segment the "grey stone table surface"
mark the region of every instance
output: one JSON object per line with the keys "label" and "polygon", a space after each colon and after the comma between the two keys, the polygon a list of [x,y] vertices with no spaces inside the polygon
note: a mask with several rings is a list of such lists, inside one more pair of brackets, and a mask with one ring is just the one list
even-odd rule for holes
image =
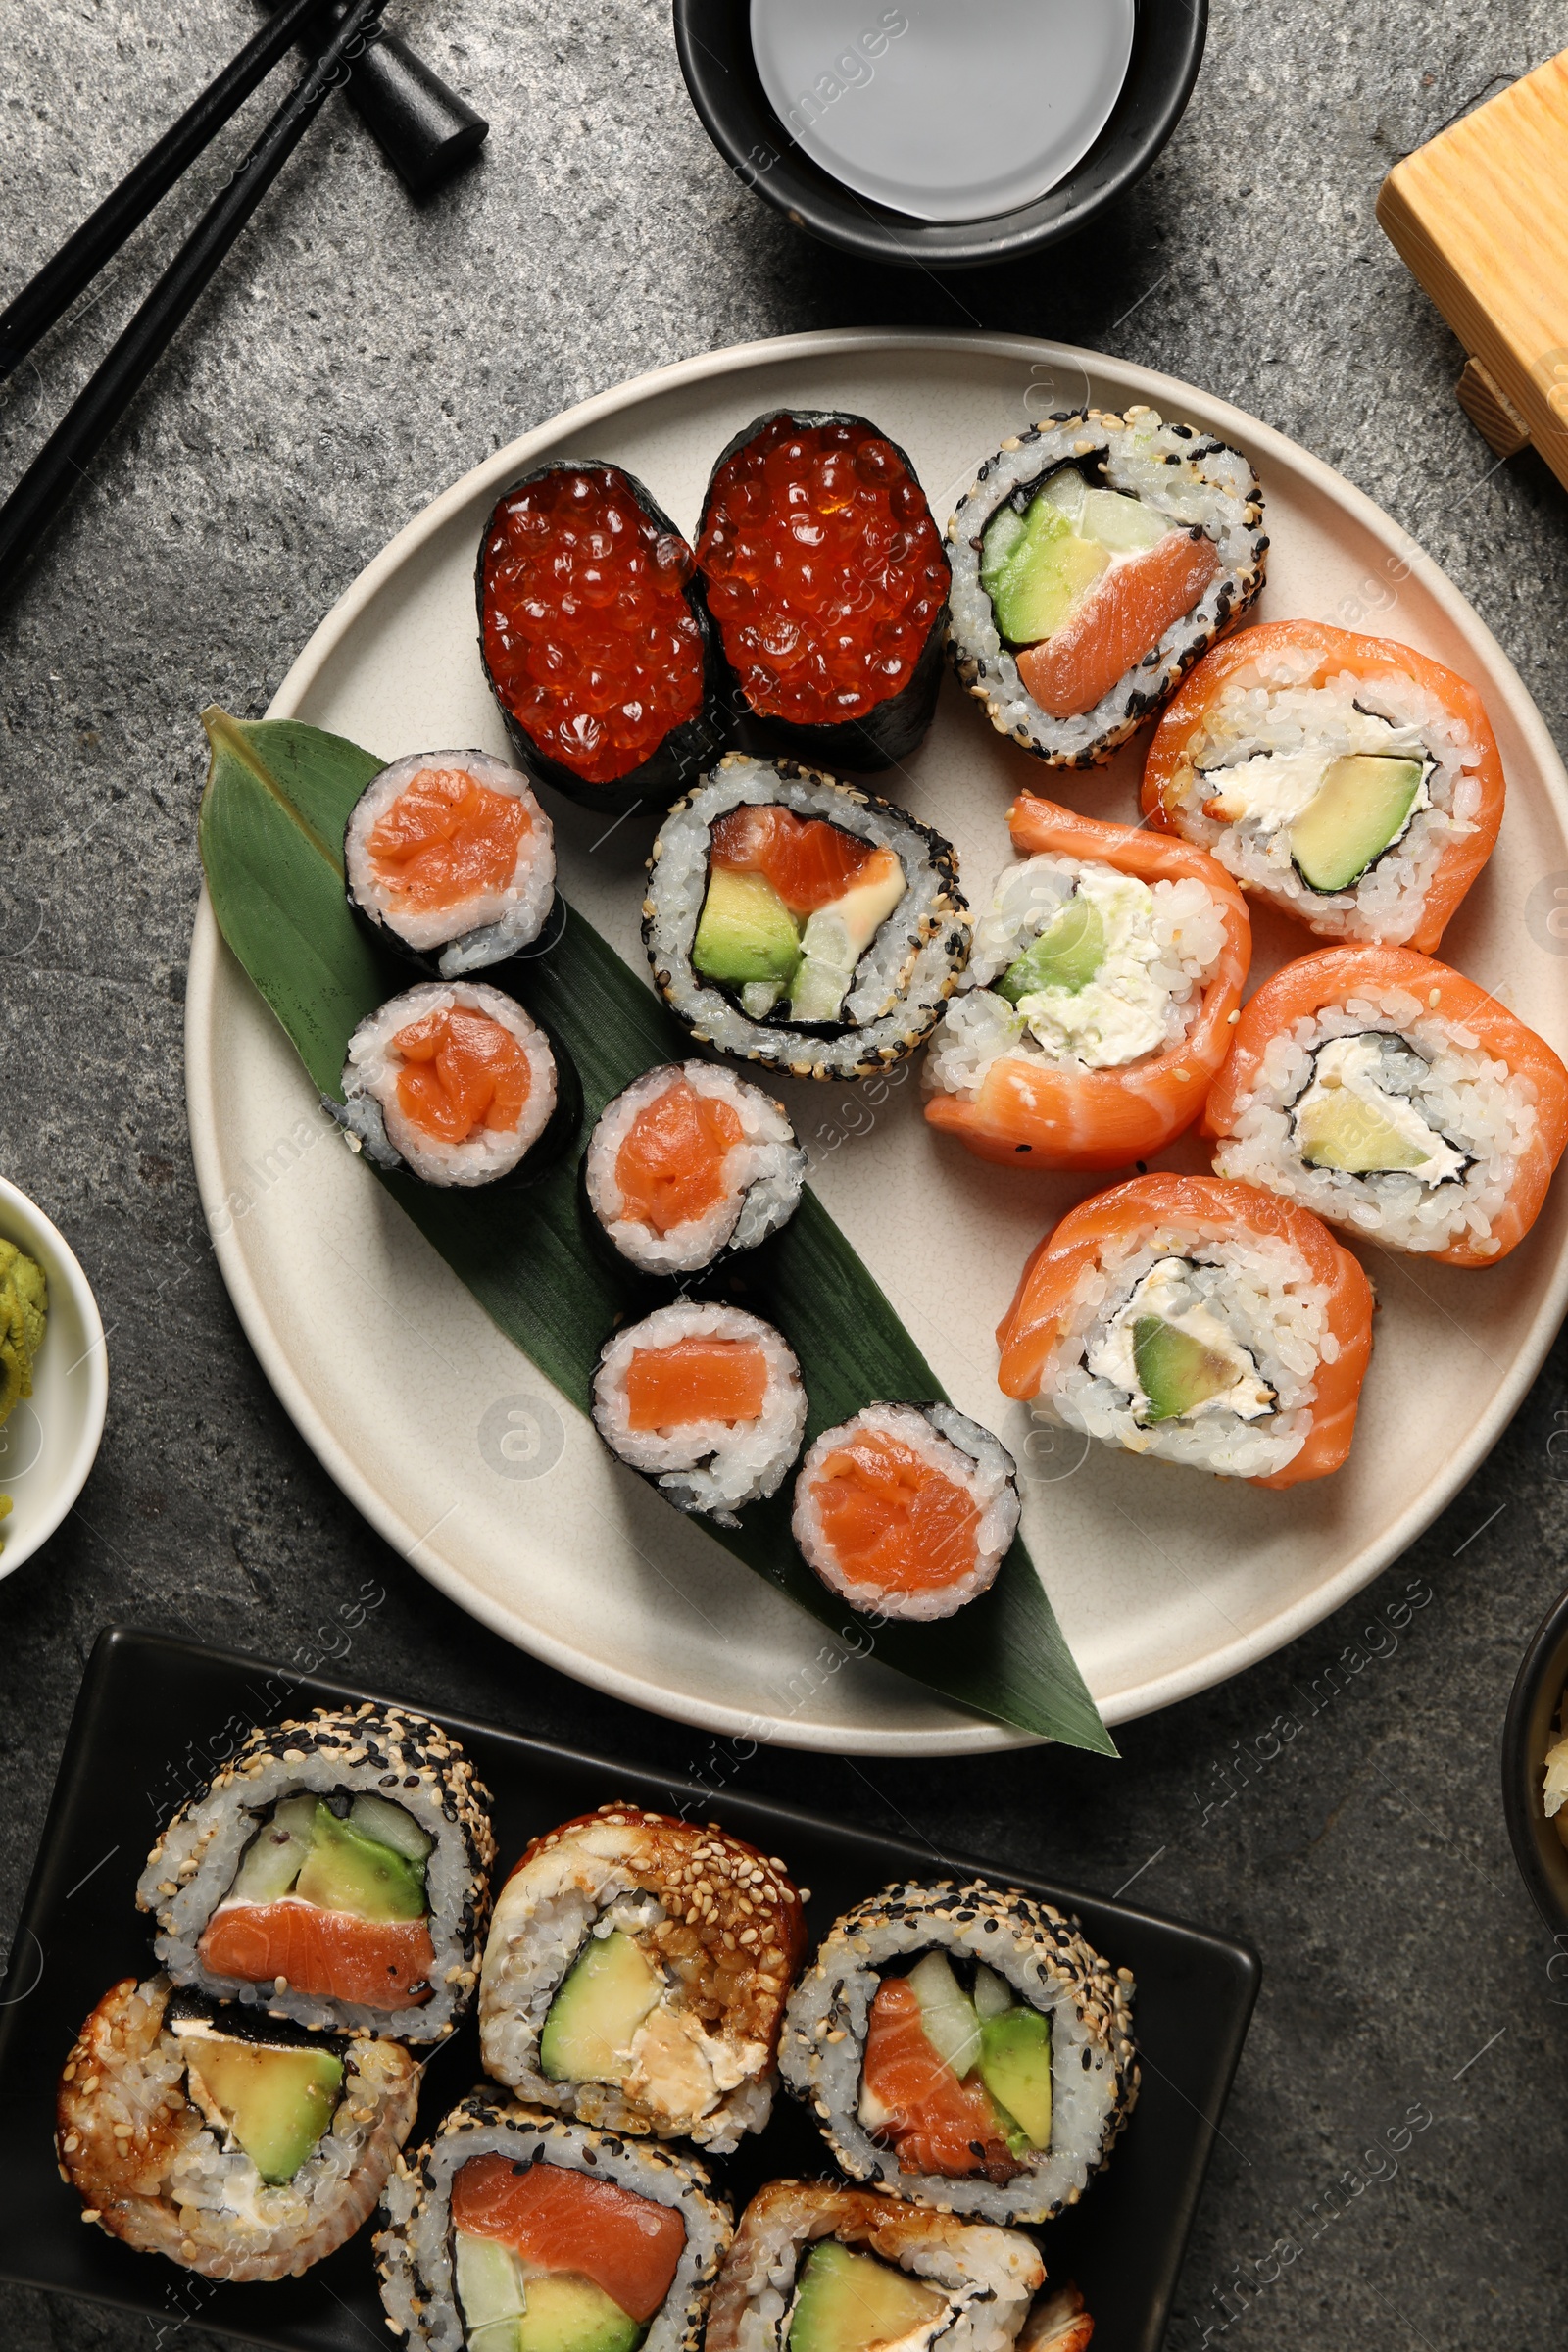
{"label": "grey stone table surface", "polygon": [[[1532,457],[1498,466],[1452,402],[1460,352],[1375,226],[1376,187],[1394,160],[1559,45],[1561,12],[1542,0],[1483,12],[1461,0],[1217,0],[1198,97],[1158,168],[1096,234],[1001,274],[934,278],[858,267],[800,236],[725,172],[689,109],[660,0],[411,0],[393,16],[495,125],[480,167],[416,212],[335,100],[104,456],[1,626],[0,1164],[74,1240],[115,1332],[108,1436],[77,1514],[0,1592],[0,1927],[21,1902],[84,1656],[103,1623],[131,1620],[288,1660],[368,1575],[387,1588],[342,1668],[355,1679],[681,1772],[713,1771],[707,1739],[595,1696],[485,1636],[380,1544],[325,1478],[278,1406],[241,1335],[203,1234],[184,1118],[180,1032],[207,701],[258,715],[319,615],[381,544],[451,478],[565,404],[659,364],[780,330],[872,322],[980,323],[1077,341],[1194,378],[1302,441],[1383,504],[1444,565],[1495,631],[1568,750],[1568,672],[1557,656],[1568,575],[1564,496]],[[1500,1717],[1525,1640],[1564,1580],[1564,1359],[1559,1347],[1496,1452],[1429,1534],[1355,1605],[1229,1686],[1125,1730],[1119,1767],[1046,1748],[1011,1760],[860,1765],[763,1749],[736,1782],[1108,1891],[1244,1935],[1262,1951],[1265,1984],[1199,2221],[1170,2340],[1335,2352],[1351,2343],[1543,2352],[1564,2336],[1568,2011],[1506,1843],[1495,1764]],[[0,0],[0,298],[10,294],[238,41],[249,0]],[[0,399],[0,482],[8,486],[124,317],[172,223],[192,219],[244,143],[240,122]],[[145,2324],[28,2291],[0,2298],[0,2346],[145,2344]]]}

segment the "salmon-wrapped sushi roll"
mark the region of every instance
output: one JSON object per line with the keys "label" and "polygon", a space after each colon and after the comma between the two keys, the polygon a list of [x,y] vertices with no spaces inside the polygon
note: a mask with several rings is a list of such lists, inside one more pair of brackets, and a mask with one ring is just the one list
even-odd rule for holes
{"label": "salmon-wrapped sushi roll", "polygon": [[1408,949],[1349,948],[1319,952],[1285,967],[1258,990],[1241,1017],[1234,1050],[1204,1109],[1204,1131],[1218,1140],[1214,1162],[1222,1174],[1265,1187],[1372,1241],[1465,1267],[1494,1264],[1530,1232],[1568,1138],[1568,1071],[1548,1045],[1464,976]]}
{"label": "salmon-wrapped sushi roll", "polygon": [[1308,621],[1285,621],[1252,628],[1217,647],[1194,669],[1160,720],[1146,762],[1142,807],[1152,820],[1209,851],[1247,888],[1328,939],[1410,945],[1430,954],[1495,844],[1503,810],[1504,779],[1495,738],[1477,693],[1457,674],[1407,646]]}
{"label": "salmon-wrapped sushi roll", "polygon": [[1209,1177],[1161,1174],[1134,1179],[1079,1205],[1038,1246],[999,1330],[1000,1386],[1049,1423],[1080,1431],[1113,1446],[1270,1487],[1285,1487],[1337,1470],[1348,1453],[1371,1346],[1372,1291],[1363,1269],[1316,1216],[1251,1185]]}
{"label": "salmon-wrapped sushi roll", "polygon": [[350,814],[343,839],[346,886],[351,909],[376,942],[434,976],[450,979],[503,960],[536,942],[551,916],[555,888],[554,831],[525,775],[502,760],[478,751],[442,751],[396,760],[370,780]]}
{"label": "salmon-wrapped sushi roll", "polygon": [[1243,895],[1206,854],[1141,829],[1089,819],[1025,792],[1009,810],[1009,828],[1022,859],[1000,878],[990,911],[978,920],[967,970],[929,1048],[925,1073],[926,1118],[980,1156],[1019,1168],[1109,1170],[1152,1155],[1194,1122],[1227,1051],[1250,956],[1250,932]]}

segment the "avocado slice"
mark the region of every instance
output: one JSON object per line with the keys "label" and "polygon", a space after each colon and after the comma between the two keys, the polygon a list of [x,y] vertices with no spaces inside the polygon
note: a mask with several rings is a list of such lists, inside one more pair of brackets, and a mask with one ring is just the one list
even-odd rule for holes
{"label": "avocado slice", "polygon": [[995,543],[1001,560],[992,562],[993,535],[1012,509],[1004,507],[992,520],[982,544],[982,582],[991,598],[997,627],[1003,638],[1019,647],[1041,642],[1056,630],[1110,563],[1107,549],[1080,536],[1062,508],[1043,492],[1029,507],[1021,535],[1006,523]]}
{"label": "avocado slice", "polygon": [[796,919],[764,875],[715,867],[710,874],[692,953],[694,967],[707,978],[732,987],[764,982],[789,982],[801,959],[800,934]]}
{"label": "avocado slice", "polygon": [[529,2274],[525,2281],[525,2305],[518,2333],[517,2352],[632,2352],[645,2330],[600,2286],[577,2274]]}
{"label": "avocado slice", "polygon": [[294,1887],[299,1897],[323,1909],[348,1913],[374,1922],[412,1921],[423,1917],[426,1909],[423,1868],[379,1841],[364,1837],[348,1819],[339,1820],[325,1801],[317,1801],[312,1847]]}
{"label": "avocado slice", "polygon": [[1016,2123],[1032,2148],[1049,2148],[1052,2115],[1052,2042],[1049,2017],[1020,2004],[986,2018],[981,2025],[980,2075],[994,2101]]}
{"label": "avocado slice", "polygon": [[1133,1330],[1134,1367],[1149,1403],[1148,1421],[1152,1424],[1188,1415],[1208,1399],[1235,1387],[1238,1377],[1237,1365],[1215,1348],[1156,1315],[1142,1315],[1135,1320]]}
{"label": "avocado slice", "polygon": [[1303,1159],[1310,1165],[1356,1174],[1425,1167],[1431,1156],[1430,1147],[1401,1131],[1396,1117],[1347,1086],[1320,1089],[1298,1105],[1295,1120],[1297,1143]]}
{"label": "avocado slice", "polygon": [[314,2150],[330,2121],[342,2087],[343,2063],[331,2050],[278,2046],[192,2035],[184,2038],[187,2073],[250,2157],[265,2182],[278,2185],[292,2180]]}
{"label": "avocado slice", "polygon": [[278,1900],[291,1891],[312,1850],[317,1798],[309,1793],[280,1801],[246,1849],[230,1892],[235,1899],[260,1905]]}
{"label": "avocado slice", "polygon": [[1348,755],[1330,761],[1318,791],[1291,828],[1290,847],[1296,868],[1309,889],[1329,895],[1349,888],[1405,832],[1429,767],[1424,760],[1381,755]]}
{"label": "avocado slice", "polygon": [[1099,909],[1088,899],[1071,898],[1050,925],[994,984],[996,992],[1015,1006],[1027,996],[1054,987],[1077,993],[1093,979],[1106,954],[1104,923]]}
{"label": "avocado slice", "polygon": [[630,2045],[639,2026],[659,2002],[663,1987],[660,1976],[636,1941],[618,1930],[604,1937],[592,1936],[563,1981],[546,2017],[540,2039],[540,2064],[550,2080],[619,2082],[630,2064]]}
{"label": "avocado slice", "polygon": [[786,2337],[790,2352],[868,2352],[935,2326],[947,2309],[947,2297],[872,2255],[853,2252],[833,2238],[824,2238],[813,2245],[799,2276],[798,2291]]}

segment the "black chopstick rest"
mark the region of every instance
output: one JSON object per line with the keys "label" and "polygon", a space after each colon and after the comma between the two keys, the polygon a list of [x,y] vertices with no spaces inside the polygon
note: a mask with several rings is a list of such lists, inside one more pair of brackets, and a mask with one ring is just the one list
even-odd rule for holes
{"label": "black chopstick rest", "polygon": [[[395,34],[386,32],[355,63],[345,89],[347,98],[412,196],[419,200],[432,194],[475,156],[488,134],[489,123]],[[305,26],[300,45],[317,55],[347,14],[347,0],[336,0]]]}

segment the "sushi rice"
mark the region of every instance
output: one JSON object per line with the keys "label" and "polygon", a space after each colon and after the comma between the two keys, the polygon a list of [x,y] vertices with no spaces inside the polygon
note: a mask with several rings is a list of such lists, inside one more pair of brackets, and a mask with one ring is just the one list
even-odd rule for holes
{"label": "sushi rice", "polygon": [[[354,1145],[381,1167],[405,1167],[427,1183],[465,1187],[487,1184],[515,1171],[544,1134],[557,1107],[559,1088],[556,1056],[543,1031],[511,996],[487,984],[457,981],[421,984],[390,1000],[358,1025],[351,1037],[343,1078],[345,1102],[340,1111],[330,1104]],[[521,1048],[529,1071],[529,1091],[514,1127],[482,1129],[459,1142],[447,1141],[410,1120],[399,1102],[398,1078],[406,1065],[395,1042],[400,1032],[435,1014],[456,1010],[482,1013],[499,1024]]]}
{"label": "sushi rice", "polygon": [[[775,1493],[799,1450],[806,1423],[807,1399],[797,1360],[781,1335],[760,1318],[728,1305],[682,1301],[663,1308],[616,1334],[603,1349],[593,1379],[593,1413],[601,1437],[621,1461],[651,1477],[675,1507],[733,1525],[738,1508]],[[762,1413],[751,1421],[696,1420],[665,1429],[632,1429],[625,1389],[633,1358],[639,1351],[664,1349],[693,1339],[749,1344],[761,1349],[768,1369]]]}
{"label": "sushi rice", "polygon": [[[552,825],[525,775],[499,759],[478,751],[448,751],[416,755],[391,763],[369,782],[351,812],[343,844],[350,901],[393,942],[434,960],[442,978],[453,979],[511,956],[539,937],[550,911],[555,892],[556,863]],[[369,840],[413,784],[429,773],[464,776],[488,792],[521,803],[527,814],[513,872],[503,887],[488,887],[442,905],[422,908],[405,904],[405,896],[377,870]]]}

